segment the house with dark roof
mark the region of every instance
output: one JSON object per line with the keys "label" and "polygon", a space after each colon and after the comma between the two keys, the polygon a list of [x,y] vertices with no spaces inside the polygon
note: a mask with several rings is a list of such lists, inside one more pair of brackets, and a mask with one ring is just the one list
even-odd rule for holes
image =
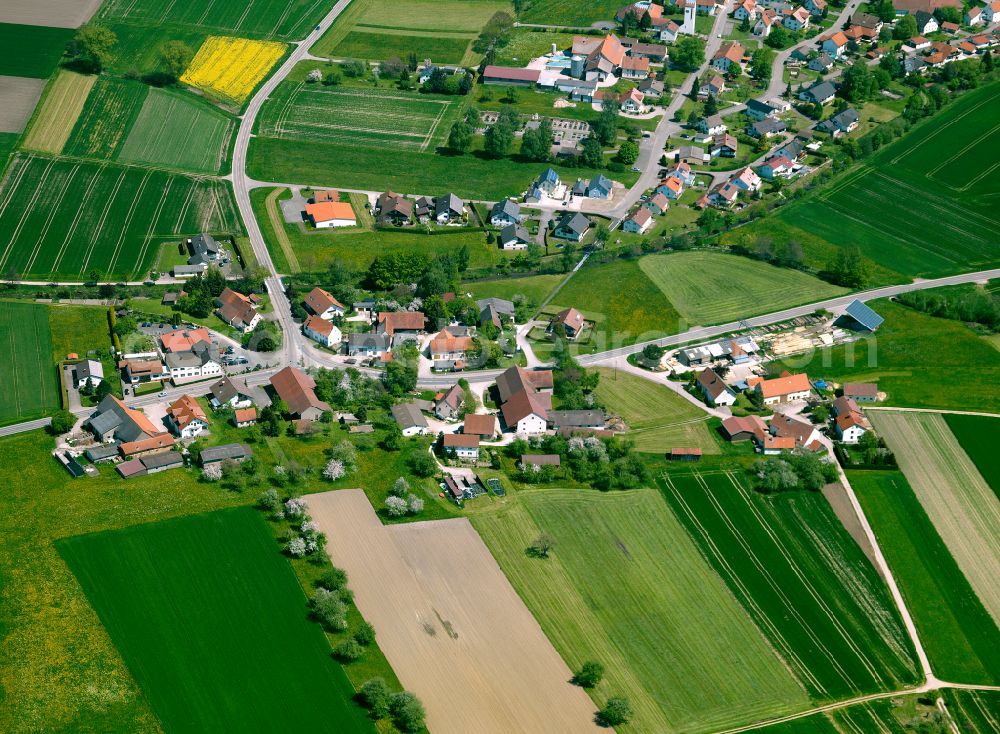
{"label": "house with dark roof", "polygon": [[105,443],[113,441],[130,442],[149,437],[160,432],[142,411],[128,407],[119,399],[113,395],[107,395],[98,405],[95,411],[85,423],[98,440]]}
{"label": "house with dark roof", "polygon": [[746,102],[744,113],[750,118],[754,120],[762,120],[769,117],[773,117],[778,114],[778,110],[770,104],[764,101],[756,99],[751,99]]}
{"label": "house with dark roof", "polygon": [[611,197],[613,188],[613,181],[602,174],[599,174],[590,180],[586,189],[586,194],[588,198],[607,199]]}
{"label": "house with dark roof", "polygon": [[200,461],[203,467],[218,463],[225,461],[230,461],[241,462],[253,456],[253,451],[249,446],[239,443],[231,443],[202,449],[200,456]]}
{"label": "house with dark roof", "polygon": [[512,301],[493,297],[489,298],[479,299],[475,302],[480,310],[480,325],[489,321],[495,323],[494,317],[500,321],[500,325],[506,322],[514,322],[516,314],[516,309]]}
{"label": "house with dark roof", "polygon": [[591,226],[590,221],[586,216],[578,212],[567,212],[562,217],[554,230],[553,235],[558,238],[578,242],[582,241],[588,232]]}
{"label": "house with dark roof", "polygon": [[520,207],[518,203],[508,199],[498,202],[492,207],[491,212],[490,223],[494,226],[500,227],[512,224],[518,224],[522,221],[523,217],[520,211]]}
{"label": "house with dark roof", "polygon": [[388,191],[378,195],[375,208],[380,220],[398,226],[410,224],[413,214],[413,202],[407,199],[403,195]]}
{"label": "house with dark roof", "polygon": [[697,376],[697,383],[708,404],[712,406],[733,406],[736,401],[736,395],[715,371],[707,367]]}
{"label": "house with dark roof", "polygon": [[499,240],[500,248],[504,250],[525,250],[531,242],[531,236],[527,229],[518,224],[509,224],[502,228],[499,235]]}
{"label": "house with dark roof", "polygon": [[859,116],[857,111],[853,108],[849,108],[825,120],[821,121],[814,126],[817,131],[829,133],[834,137],[851,132],[857,128],[859,124]]}
{"label": "house with dark roof", "polygon": [[391,346],[391,338],[388,334],[380,333],[348,333],[347,338],[347,352],[348,356],[365,358],[376,357],[390,350]]}
{"label": "house with dark roof", "polygon": [[104,380],[103,364],[99,360],[86,359],[73,365],[73,373],[75,385],[77,389],[83,389],[89,383],[94,388]]}
{"label": "house with dark roof", "polygon": [[833,101],[836,93],[836,87],[832,82],[826,81],[820,81],[799,92],[798,99],[815,104],[825,105]]}
{"label": "house with dark roof", "polygon": [[776,118],[765,118],[749,125],[746,129],[746,133],[752,137],[757,138],[768,138],[783,133],[787,131],[787,125],[783,120]]}
{"label": "house with dark roof", "polygon": [[438,197],[434,200],[435,212],[435,219],[440,225],[459,223],[463,221],[465,214],[465,205],[462,199],[453,193],[449,193]]}
{"label": "house with dark roof", "polygon": [[565,428],[576,429],[604,429],[606,420],[603,411],[591,409],[592,410],[548,410],[548,423],[550,428],[557,430]]}
{"label": "house with dark roof", "polygon": [[189,250],[191,254],[188,260],[188,265],[199,266],[203,266],[217,261],[219,257],[221,249],[219,243],[209,234],[205,233],[201,233],[192,238],[189,238],[187,242]]}
{"label": "house with dark roof", "polygon": [[408,437],[418,435],[422,435],[427,432],[429,425],[418,406],[413,402],[395,403],[391,408],[391,412],[394,419],[399,426],[403,436]]}

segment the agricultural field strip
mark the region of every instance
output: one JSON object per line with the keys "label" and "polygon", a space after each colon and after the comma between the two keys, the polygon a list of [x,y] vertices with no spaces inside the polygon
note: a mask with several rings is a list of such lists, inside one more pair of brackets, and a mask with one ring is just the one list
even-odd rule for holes
{"label": "agricultural field strip", "polygon": [[1000,123],[983,133],[978,137],[969,142],[951,156],[943,160],[934,168],[929,170],[924,174],[929,178],[938,180],[935,175],[938,171],[952,163],[969,151],[978,146],[984,141],[993,137],[1000,128]]}
{"label": "agricultural field strip", "polygon": [[[907,157],[916,155],[924,145],[946,131],[953,125],[959,122],[993,101],[998,95],[986,98],[974,106],[964,111],[947,122],[932,129],[930,133],[915,141],[911,140],[901,153],[889,161],[892,165],[898,165]],[[937,155],[933,157],[937,161]]]}
{"label": "agricultural field strip", "polygon": [[[243,11],[234,24],[211,23],[207,20],[209,13],[218,1],[225,6],[228,0],[208,0],[200,17],[182,20],[173,11],[179,0],[154,4],[163,8],[161,13],[143,12],[142,6],[146,4],[143,0],[116,0],[104,6],[102,16],[143,24],[185,26],[201,30],[216,30],[233,36],[243,30],[243,25],[254,8],[255,0],[248,0]],[[284,9],[270,31],[260,34],[269,37],[296,38],[303,34],[298,30],[304,23],[308,24],[319,7],[326,5],[325,0],[314,0],[307,10],[300,11],[300,18],[292,24],[284,34],[279,34],[279,29],[287,20],[292,10],[296,8],[296,4],[290,1],[284,4]],[[258,32],[251,29],[247,32]],[[136,10],[137,4],[141,9]]]}
{"label": "agricultural field strip", "polygon": [[[978,691],[968,691],[966,695],[962,696],[956,695],[954,698],[959,713],[969,720],[975,720],[981,718],[990,726],[992,732],[996,732],[1000,731],[1000,716],[995,711],[991,711],[983,701]],[[975,713],[973,714],[968,711],[962,703],[962,699],[966,699],[970,701],[971,705],[975,707]],[[979,729],[973,730],[978,734]],[[985,730],[983,734],[987,734]]]}
{"label": "agricultural field strip", "polygon": [[870,414],[873,423],[895,453],[900,467],[934,525],[985,608],[1000,626],[1000,586],[996,583],[1000,575],[1000,501],[962,448],[941,415],[932,413],[877,411]]}

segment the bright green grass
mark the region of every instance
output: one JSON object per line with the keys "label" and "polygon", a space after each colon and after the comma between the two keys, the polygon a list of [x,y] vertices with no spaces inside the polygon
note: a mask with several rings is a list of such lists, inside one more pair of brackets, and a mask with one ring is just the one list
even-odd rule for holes
{"label": "bright green grass", "polygon": [[0,256],[0,270],[14,268],[23,275],[86,280],[93,269],[110,276],[142,276],[155,259],[160,240],[207,230],[215,233],[242,232],[228,184],[214,179],[188,177],[157,170],[94,163],[68,159],[19,156],[14,159],[0,189],[0,238],[5,244]]}
{"label": "bright green grass", "polygon": [[75,33],[74,29],[31,25],[0,23],[0,46],[4,51],[0,61],[0,76],[15,76],[45,79],[51,75],[61,59],[64,49]]}
{"label": "bright green grass", "polygon": [[138,76],[160,72],[162,64],[160,50],[163,43],[173,40],[180,41],[189,47],[194,54],[209,35],[219,35],[213,31],[190,26],[137,24],[129,22],[121,22],[110,19],[106,21],[106,26],[117,35],[118,41],[112,50],[112,58],[107,70],[116,74],[134,74]]}
{"label": "bright green grass", "polygon": [[1000,726],[998,715],[1000,711],[1000,692],[994,691],[976,691],[956,689],[945,689],[942,693],[952,719],[955,720],[963,734],[995,734]]}
{"label": "bright green grass", "polygon": [[475,299],[490,297],[501,298],[511,300],[518,295],[526,296],[528,302],[536,306],[541,304],[544,300],[566,276],[562,274],[547,274],[541,275],[527,276],[498,280],[472,282],[463,284],[462,289],[472,294]]}
{"label": "bright green grass", "polygon": [[52,352],[54,361],[64,360],[71,353],[77,353],[82,357],[92,350],[102,349],[107,350],[111,344],[109,328],[107,317],[108,309],[102,306],[54,305],[48,307],[48,317],[52,338]]}
{"label": "bright green grass", "polygon": [[683,252],[674,254],[652,255],[639,259],[641,270],[664,292],[681,316],[691,324],[710,325],[772,312],[845,293],[846,289],[834,286],[802,272],[733,255],[703,252]]}
{"label": "bright green grass", "polygon": [[362,28],[356,26],[340,43],[329,51],[331,58],[356,58],[374,60],[382,60],[394,58],[408,59],[410,53],[416,53],[419,59],[430,59],[436,63],[455,64],[461,63],[470,42],[469,38],[449,36],[438,36],[382,32],[377,28]]}
{"label": "bright green grass", "polygon": [[887,392],[887,404],[897,406],[967,410],[970,405],[981,411],[1000,412],[1000,393],[994,387],[1000,383],[1000,352],[961,323],[926,315],[884,300],[869,303],[886,320],[873,337],[771,364],[772,371],[807,371],[811,377],[839,381],[878,381],[880,390]]}
{"label": "bright green grass", "polygon": [[596,324],[592,339],[592,347],[582,347],[587,350],[601,351],[678,332],[680,318],[677,311],[658,286],[646,276],[638,260],[617,260],[611,263],[581,268],[558,293],[545,311],[554,313],[564,308],[575,307]]}
{"label": "bright green grass", "polygon": [[1000,440],[1000,418],[981,416],[950,414],[944,414],[943,417],[954,435],[977,468],[985,481],[989,484],[996,494],[1000,497],[1000,455],[995,448]]}
{"label": "bright green grass", "polygon": [[354,690],[341,667],[331,659],[331,650],[319,626],[308,620],[305,594],[257,510],[238,508],[60,540],[57,545],[166,730],[275,730],[289,727],[334,728],[339,731],[375,731],[363,712],[350,700]]}
{"label": "bright green grass", "polygon": [[835,700],[868,692],[893,690],[915,682],[917,675],[912,648],[882,580],[834,514],[824,497],[814,492],[767,497],[748,488],[746,478],[724,473],[664,475],[660,482],[664,496],[709,559],[797,677],[817,701]]}
{"label": "bright green grass", "polygon": [[171,3],[164,3],[160,0],[111,0],[103,4],[99,18],[109,21],[123,21],[133,25],[153,27],[171,25],[198,29],[218,35],[287,39],[294,40],[304,38],[312,28],[330,9],[327,5],[310,0],[218,0],[207,5],[199,0],[181,0]]}
{"label": "bright green grass", "polygon": [[872,472],[851,472],[849,477],[903,593],[935,672],[940,678],[955,682],[995,684],[1000,678],[1000,631],[970,586],[901,472]]}
{"label": "bright green grass", "polygon": [[91,91],[63,152],[68,155],[109,159],[116,159],[152,88],[140,82],[102,76],[97,81]]}
{"label": "bright green grass", "polygon": [[492,0],[377,0],[368,4],[358,21],[358,25],[394,28],[437,30],[444,32],[478,32],[496,11],[510,11],[509,3]]}
{"label": "bright green grass", "polygon": [[56,373],[51,361],[52,345],[47,308],[43,305],[7,302],[0,302],[0,343],[5,357],[0,363],[0,381],[4,385],[0,395],[0,423],[12,422],[16,419],[38,418],[43,413],[58,406],[59,400]]}
{"label": "bright green grass", "polygon": [[584,27],[599,21],[613,21],[617,11],[623,4],[617,0],[598,0],[582,3],[575,0],[530,0],[524,2],[518,16],[519,22]]}
{"label": "bright green grass", "polygon": [[[520,504],[495,514],[474,516],[472,521],[511,581],[571,669],[592,658],[601,661],[608,672],[596,695],[618,694],[628,696],[637,713],[627,731],[699,731],[724,728],[806,707],[807,697],[657,494],[651,490],[604,494],[591,491],[550,489],[518,492]],[[524,551],[541,532],[555,538],[555,551],[547,561],[529,557]]]}
{"label": "bright green grass", "polygon": [[536,32],[530,29],[521,28],[513,31],[510,36],[510,42],[497,52],[496,61],[497,65],[504,65],[523,66],[532,59],[551,52],[552,44],[556,44],[558,51],[572,47],[574,33],[561,32]]}
{"label": "bright green grass", "polygon": [[227,157],[229,139],[233,126],[232,119],[212,107],[189,96],[170,91],[152,88],[149,93],[136,120],[118,156],[120,161],[184,169],[197,172],[218,173]]}
{"label": "bright green grass", "polygon": [[627,372],[598,367],[600,381],[595,395],[609,413],[623,417],[630,429],[625,437],[635,442],[635,450],[654,453],[663,453],[675,447],[699,447],[706,453],[720,453],[719,445],[709,430],[707,420],[709,416],[693,404],[666,387]]}
{"label": "bright green grass", "polygon": [[[459,156],[439,155],[430,150],[423,152],[402,151],[391,147],[375,149],[341,143],[314,143],[261,137],[253,140],[249,149],[248,174],[259,180],[295,182],[317,186],[331,186],[376,191],[392,190],[403,193],[433,195],[442,190],[453,190],[459,197],[494,201],[525,190],[544,168],[538,164],[509,159],[489,160],[475,153]],[[586,168],[567,169],[554,166],[559,174],[573,179],[577,176],[590,178],[601,172]],[[628,172],[614,176],[628,186],[636,179],[637,173]]]}

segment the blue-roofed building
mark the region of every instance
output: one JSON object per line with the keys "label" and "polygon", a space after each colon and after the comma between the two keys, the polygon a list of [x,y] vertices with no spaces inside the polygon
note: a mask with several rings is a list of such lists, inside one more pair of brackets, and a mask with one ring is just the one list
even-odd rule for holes
{"label": "blue-roofed building", "polygon": [[885,319],[860,300],[856,299],[847,306],[844,314],[849,317],[859,324],[868,331],[875,332]]}
{"label": "blue-roofed building", "polygon": [[613,182],[603,175],[599,175],[591,180],[587,189],[587,195],[591,198],[607,199],[611,197],[613,186]]}
{"label": "blue-roofed building", "polygon": [[550,167],[542,173],[536,183],[536,188],[547,194],[551,194],[560,184],[560,180],[558,175],[553,168]]}

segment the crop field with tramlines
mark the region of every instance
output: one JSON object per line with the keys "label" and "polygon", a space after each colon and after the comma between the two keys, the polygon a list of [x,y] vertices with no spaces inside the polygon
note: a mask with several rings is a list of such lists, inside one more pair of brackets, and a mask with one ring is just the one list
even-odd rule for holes
{"label": "crop field with tramlines", "polygon": [[907,136],[873,155],[869,163],[829,186],[821,194],[788,208],[780,217],[839,246],[856,244],[873,260],[904,275],[930,276],[991,267],[1000,262],[1000,246],[994,234],[1000,227],[1000,210],[997,206],[1000,183],[1000,84],[996,83],[967,94]]}
{"label": "crop field with tramlines", "polygon": [[994,734],[1000,730],[1000,691],[978,691],[972,690],[950,689],[942,692],[951,715],[958,725],[960,730],[964,734]]}
{"label": "crop field with tramlines", "polygon": [[0,362],[0,382],[3,386],[0,396],[0,424],[40,416],[44,411],[57,407],[58,397],[55,370],[52,366],[52,345],[47,306],[23,303],[0,302],[0,348],[5,356]]}
{"label": "crop field with tramlines", "polygon": [[19,274],[85,280],[93,270],[114,277],[144,274],[155,257],[158,244],[165,238],[205,231],[222,233],[242,231],[231,194],[224,182],[154,170],[60,158],[21,156],[14,157],[0,185],[0,271],[16,270]]}
{"label": "crop field with tramlines", "polygon": [[256,37],[297,39],[305,36],[312,27],[330,8],[330,4],[321,0],[175,0],[171,3],[160,0],[108,0],[99,14],[102,19],[154,26],[167,24]]}
{"label": "crop field with tramlines", "polygon": [[912,647],[883,582],[820,494],[808,493],[766,496],[752,490],[743,476],[721,473],[664,475],[659,481],[665,498],[710,561],[792,671],[814,698],[821,701],[898,688],[916,681],[917,674]]}
{"label": "crop field with tramlines", "polygon": [[327,87],[299,82],[283,85],[265,105],[261,117],[259,134],[266,137],[319,142],[346,142],[378,148],[389,147],[418,151],[432,150],[445,139],[459,105],[453,101],[393,90],[371,90],[363,88]]}

